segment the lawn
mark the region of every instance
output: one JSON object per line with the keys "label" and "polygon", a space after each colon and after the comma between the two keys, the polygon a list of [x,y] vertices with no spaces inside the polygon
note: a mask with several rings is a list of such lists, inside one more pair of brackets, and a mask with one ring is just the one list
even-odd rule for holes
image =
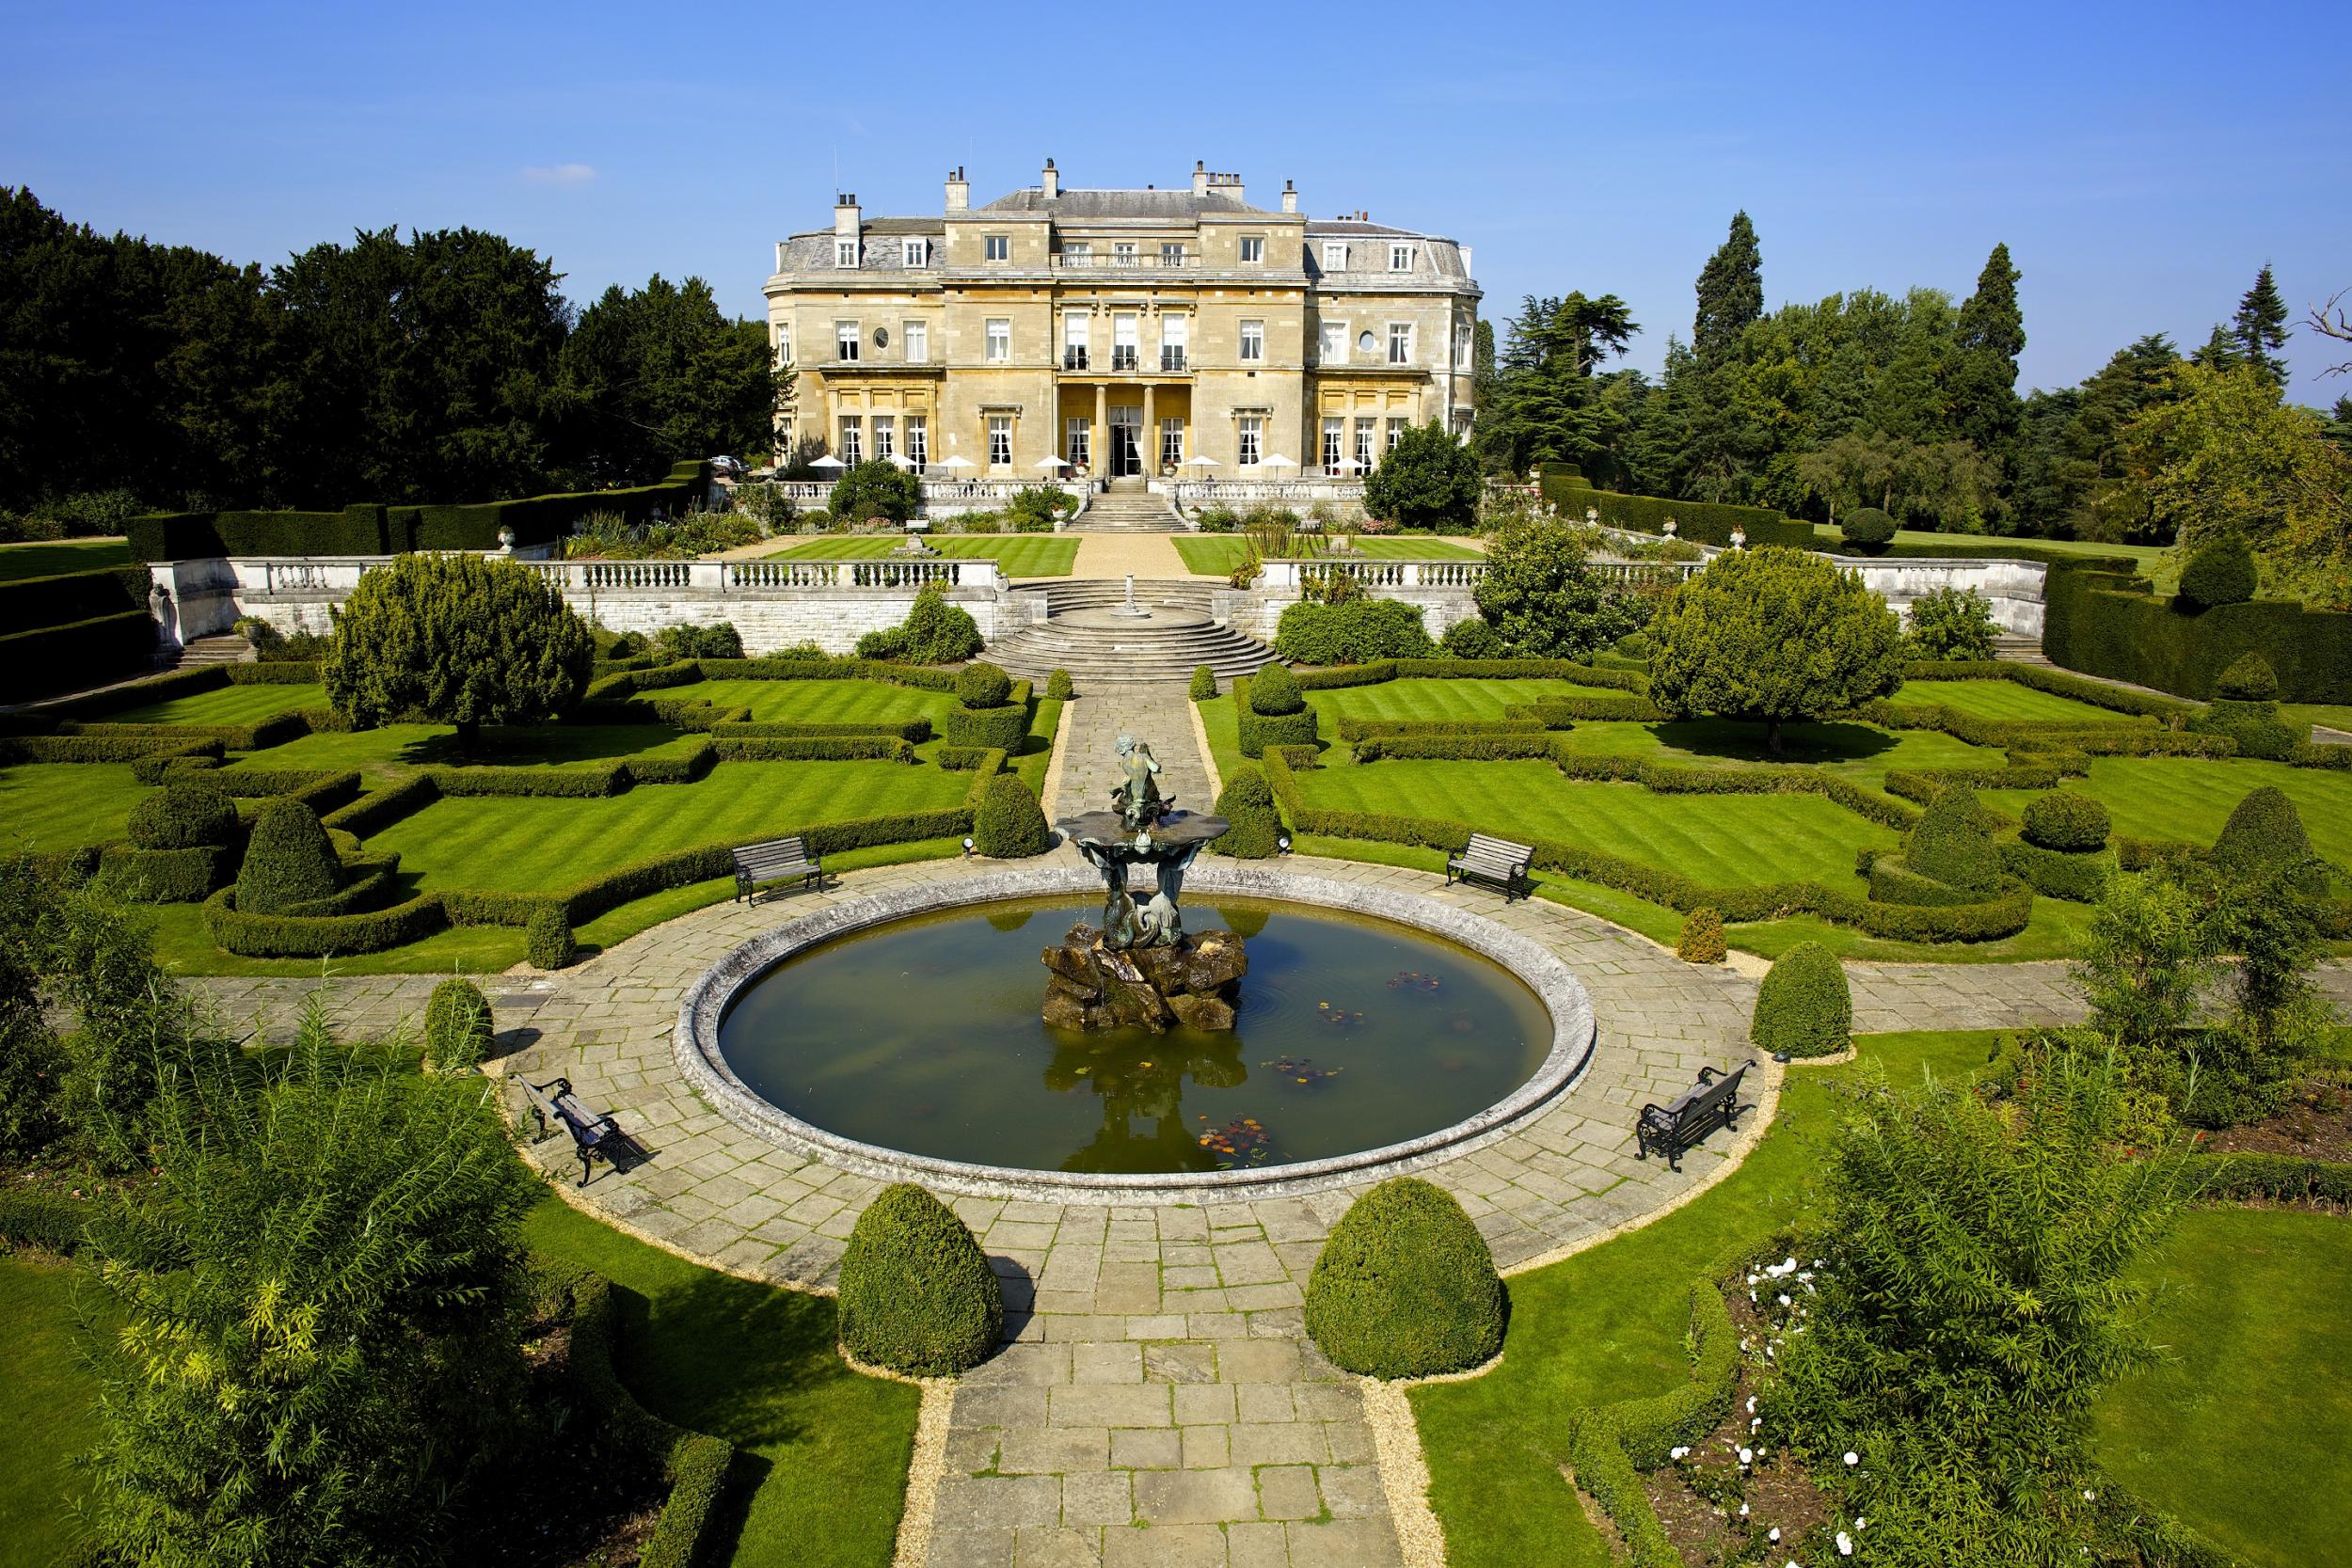
{"label": "lawn", "polygon": [[2344,1497],[2352,1495],[2352,1385],[2341,1373],[2352,1354],[2352,1324],[2344,1308],[2352,1292],[2352,1217],[2311,1211],[2214,1208],[2187,1214],[2167,1244],[2142,1265],[2140,1277],[2160,1291],[2149,1328],[2166,1359],[2113,1386],[2096,1412],[2097,1444],[2105,1464],[2150,1502],[2183,1517],[2226,1550],[2255,1568],[2313,1568],[2352,1563],[2352,1539],[2343,1528]]}
{"label": "lawn", "polygon": [[[1071,573],[1081,540],[1070,535],[1044,534],[924,535],[930,546],[944,556],[958,558],[995,558],[1005,575],[1015,578],[1066,576]],[[772,553],[762,559],[819,560],[866,560],[885,558],[905,542],[903,536],[894,535],[818,536]]]}
{"label": "lawn", "polygon": [[315,684],[286,685],[258,684],[227,686],[103,716],[107,723],[174,725],[203,724],[247,724],[284,712],[329,705],[323,687]]}
{"label": "lawn", "polygon": [[1935,705],[1984,719],[2113,723],[2130,721],[2126,715],[2007,680],[1964,680],[1906,681],[1890,700],[1898,704]]}
{"label": "lawn", "polygon": [[135,780],[129,764],[23,764],[0,768],[0,824],[5,824],[4,847],[11,852],[24,847],[40,853],[60,853],[81,846],[123,837],[130,810],[151,791]]}
{"label": "lawn", "polygon": [[2281,715],[2295,721],[2328,727],[2342,732],[2352,733],[2352,705],[2280,704]]}
{"label": "lawn", "polygon": [[945,716],[958,705],[949,693],[866,680],[786,681],[751,679],[720,679],[664,689],[658,694],[666,699],[706,702],[719,706],[748,708],[754,721],[765,722],[894,723],[919,717],[931,719],[935,731],[944,728]]}
{"label": "lawn", "polygon": [[[2171,554],[2169,546],[2039,538],[2018,538],[2013,543],[2035,550],[2084,556],[2127,557],[2145,574]],[[2002,540],[1982,535],[1947,534],[1930,531],[1899,529],[1893,538],[1898,545],[1929,548],[1947,547],[1955,542],[1979,554],[2003,544]],[[1813,531],[1818,541],[1832,546],[1843,546],[1842,531],[1832,525],[1816,524]]]}
{"label": "lawn", "polygon": [[126,542],[119,537],[0,545],[0,580],[13,580],[91,570],[131,563]]}
{"label": "lawn", "polygon": [[68,1561],[73,1535],[65,1503],[76,1485],[70,1462],[95,1444],[99,1432],[89,1405],[95,1391],[77,1345],[77,1298],[95,1297],[98,1291],[70,1263],[18,1253],[0,1257],[0,1323],[8,1325],[8,1370],[0,1409],[0,1560],[25,1564]]}
{"label": "lawn", "polygon": [[[2094,757],[2086,779],[2068,781],[2066,786],[2097,798],[2109,807],[2115,832],[2130,837],[2212,845],[2238,800],[2260,785],[2276,785],[2296,805],[2316,851],[2339,867],[2352,872],[2352,772],[2292,768],[2283,764],[2251,760],[2209,761],[2193,758]],[[2016,815],[2032,797],[2030,792],[1987,792],[1983,799],[2004,811]]]}
{"label": "lawn", "polygon": [[1507,706],[1581,696],[1624,698],[1627,692],[1561,679],[1399,679],[1375,685],[1311,690],[1307,696],[1320,716],[1320,731],[1325,739],[1336,738],[1338,720],[1440,721],[1503,718]]}
{"label": "lawn", "polygon": [[[1178,535],[1172,541],[1189,574],[1225,578],[1242,563],[1249,546],[1246,537],[1238,534]],[[1366,537],[1354,535],[1354,545],[1361,558],[1377,560],[1444,561],[1485,559],[1482,551],[1457,542],[1431,537],[1388,538]],[[1322,553],[1319,543],[1313,552]]]}
{"label": "lawn", "polygon": [[702,738],[661,724],[558,724],[485,727],[473,753],[459,752],[453,726],[394,723],[369,730],[317,732],[263,751],[236,754],[230,766],[274,770],[291,768],[359,769],[376,783],[394,781],[423,766],[492,765],[520,767],[602,766],[622,757],[638,754],[669,754],[697,747]]}
{"label": "lawn", "polygon": [[820,822],[947,808],[961,804],[971,785],[971,774],[881,762],[728,762],[696,784],[643,785],[618,796],[590,799],[482,797],[443,799],[377,832],[366,842],[369,850],[399,850],[404,874],[421,878],[427,887],[553,892],[668,851],[725,840],[747,842],[791,832]]}
{"label": "lawn", "polygon": [[836,1354],[833,1302],[718,1274],[634,1241],[549,1198],[528,1218],[525,1237],[534,1250],[592,1268],[619,1286],[622,1328],[618,1370],[644,1405],[676,1423],[726,1437],[739,1449],[738,1485],[752,1488],[736,1539],[713,1542],[701,1560],[748,1568],[885,1568],[891,1563],[919,1404],[915,1387],[852,1373]]}

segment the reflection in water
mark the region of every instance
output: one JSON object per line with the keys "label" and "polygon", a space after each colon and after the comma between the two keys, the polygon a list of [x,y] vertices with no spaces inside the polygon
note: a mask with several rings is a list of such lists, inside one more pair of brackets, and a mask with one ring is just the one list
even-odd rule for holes
{"label": "reflection in water", "polygon": [[1249,1073],[1240,1059],[1241,1040],[1237,1034],[1207,1035],[1179,1031],[1143,1040],[1104,1045],[1091,1037],[1063,1035],[1042,1077],[1045,1088],[1063,1094],[1087,1089],[1101,1099],[1101,1126],[1090,1142],[1061,1161],[1060,1168],[1075,1172],[1198,1171],[1218,1168],[1221,1160],[1186,1128],[1183,1113],[1184,1086],[1187,1078],[1205,1087],[1231,1088],[1246,1084]]}

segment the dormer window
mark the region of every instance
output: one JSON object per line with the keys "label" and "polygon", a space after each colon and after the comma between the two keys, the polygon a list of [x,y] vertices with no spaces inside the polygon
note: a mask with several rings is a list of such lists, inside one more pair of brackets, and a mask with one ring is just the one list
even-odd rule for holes
{"label": "dormer window", "polygon": [[855,268],[858,264],[859,243],[853,239],[836,239],[836,268]]}
{"label": "dormer window", "polygon": [[903,242],[902,252],[903,265],[910,268],[919,268],[927,265],[929,258],[929,243],[927,239],[910,237]]}
{"label": "dormer window", "polygon": [[1323,266],[1326,271],[1345,271],[1348,265],[1348,245],[1343,242],[1326,242],[1323,246]]}
{"label": "dormer window", "polygon": [[1414,265],[1414,247],[1407,244],[1392,244],[1390,247],[1390,270],[1397,272],[1410,272]]}
{"label": "dormer window", "polygon": [[1265,251],[1265,241],[1263,237],[1250,236],[1240,239],[1240,260],[1243,264],[1263,264]]}

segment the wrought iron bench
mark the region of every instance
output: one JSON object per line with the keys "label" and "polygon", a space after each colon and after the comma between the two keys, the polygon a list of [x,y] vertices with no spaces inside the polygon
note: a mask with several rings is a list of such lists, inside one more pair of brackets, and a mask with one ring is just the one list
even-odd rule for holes
{"label": "wrought iron bench", "polygon": [[619,1172],[649,1157],[632,1137],[621,1131],[611,1115],[592,1110],[577,1098],[566,1077],[539,1085],[518,1076],[516,1081],[520,1086],[538,1129],[532,1142],[545,1142],[559,1125],[570,1133],[581,1166],[580,1187],[589,1183],[593,1161],[600,1159]]}
{"label": "wrought iron bench", "polygon": [[755,902],[758,884],[797,879],[822,889],[823,874],[820,859],[807,853],[802,837],[794,836],[739,847],[732,851],[738,900]]}
{"label": "wrought iron bench", "polygon": [[1507,904],[1513,896],[1526,897],[1533,892],[1529,872],[1533,855],[1531,847],[1480,832],[1472,832],[1467,847],[1449,855],[1446,864],[1447,882],[1481,880],[1502,888]]}
{"label": "wrought iron bench", "polygon": [[1752,1059],[1722,1074],[1709,1066],[1700,1069],[1697,1084],[1662,1108],[1651,1102],[1643,1105],[1637,1123],[1637,1158],[1646,1159],[1653,1150],[1666,1155],[1671,1169],[1679,1172],[1678,1154],[1694,1146],[1717,1124],[1736,1132],[1736,1118],[1742,1108],[1738,1098],[1743,1074],[1756,1063]]}

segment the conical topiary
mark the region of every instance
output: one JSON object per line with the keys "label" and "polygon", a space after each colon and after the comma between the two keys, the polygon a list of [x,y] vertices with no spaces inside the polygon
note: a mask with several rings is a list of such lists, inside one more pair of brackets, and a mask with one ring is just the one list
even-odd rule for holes
{"label": "conical topiary", "polygon": [[842,1349],[858,1361],[918,1377],[949,1375],[975,1366],[991,1353],[1004,1323],[1001,1286],[971,1232],[937,1197],[910,1182],[886,1187],[857,1219],[841,1261],[836,1318]]}
{"label": "conical topiary", "polygon": [[253,826],[236,880],[235,906],[239,912],[251,915],[280,915],[334,894],[342,884],[342,867],[332,845],[314,812],[307,805],[289,797],[278,797],[263,806]]}
{"label": "conical topiary", "polygon": [[2313,854],[2308,834],[2294,803],[2278,787],[2265,785],[2249,792],[2232,812],[2211,852],[2212,861],[2226,871],[2242,875],[2265,874],[2312,862]]}
{"label": "conical topiary", "polygon": [[2216,682],[2215,696],[2225,700],[2262,703],[2272,702],[2278,697],[2279,686],[2275,669],[2260,652],[2249,650],[2226,667]]}
{"label": "conical topiary", "polygon": [[488,1054],[495,1036],[489,1006],[480,988],[468,979],[453,978],[439,983],[430,996],[425,1015],[425,1061],[438,1071],[461,1071],[480,1064]]}
{"label": "conical topiary", "polygon": [[1907,842],[1903,862],[1910,872],[1969,893],[1988,895],[1999,889],[2000,860],[1973,791],[1962,785],[1945,789],[1933,799]]}
{"label": "conical topiary", "polygon": [[1488,1246],[1460,1205],[1443,1190],[1417,1178],[1400,1177],[1382,1182],[1363,1195],[1336,1225],[1313,1266],[1304,1306],[1307,1331],[1326,1356],[1346,1370],[1384,1379],[1459,1371],[1489,1360],[1501,1347],[1504,1324],[1504,1291]]}
{"label": "conical topiary", "polygon": [[1003,771],[989,782],[976,814],[974,835],[976,852],[993,858],[1020,858],[1042,853],[1052,847],[1052,835],[1035,795],[1018,775]]}
{"label": "conical topiary", "polygon": [[1761,1049],[1794,1058],[1835,1054],[1846,1049],[1851,1038],[1852,1010],[1849,983],[1837,958],[1820,943],[1800,942],[1774,961],[1760,988],[1752,1019],[1751,1038]]}
{"label": "conical topiary", "polygon": [[1216,814],[1227,819],[1230,829],[1211,846],[1215,853],[1239,858],[1264,858],[1276,855],[1281,824],[1269,784],[1262,769],[1253,764],[1239,764],[1216,800]]}

